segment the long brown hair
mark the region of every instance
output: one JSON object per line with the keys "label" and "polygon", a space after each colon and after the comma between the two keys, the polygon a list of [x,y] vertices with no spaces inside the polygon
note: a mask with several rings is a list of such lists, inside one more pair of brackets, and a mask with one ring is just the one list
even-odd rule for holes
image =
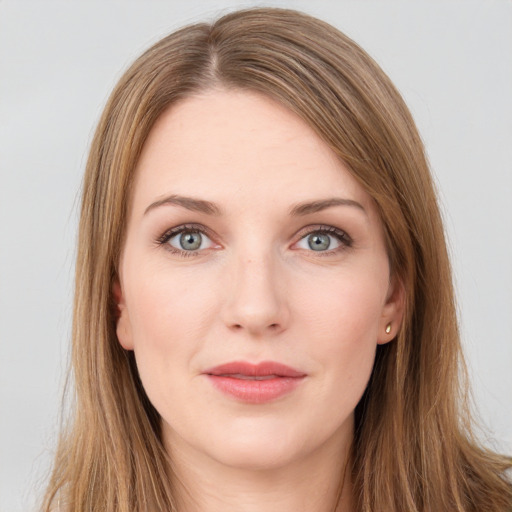
{"label": "long brown hair", "polygon": [[503,512],[512,505],[512,490],[505,474],[511,466],[510,460],[479,447],[471,433],[463,379],[463,368],[449,261],[436,196],[423,147],[412,118],[399,93],[376,63],[354,42],[328,24],[298,12],[280,9],[252,9],[228,14],[211,25],[197,24],[177,31],[150,48],[126,71],[108,101],[93,141],[84,180],[76,274],[72,360],[75,405],[68,428],[62,434],[43,510],[48,510],[127,512],[150,510],[174,510],[172,465],[161,443],[159,415],[147,399],[139,379],[132,353],[123,350],[116,338],[112,287],[121,251],[134,168],[150,129],[165,109],[189,95],[216,86],[257,91],[273,98],[301,117],[330,146],[374,200],[383,221],[392,271],[406,289],[406,312],[399,334],[393,342],[379,346],[371,380],[357,409],[352,473],[358,510],[366,512],[417,512],[470,511]]}

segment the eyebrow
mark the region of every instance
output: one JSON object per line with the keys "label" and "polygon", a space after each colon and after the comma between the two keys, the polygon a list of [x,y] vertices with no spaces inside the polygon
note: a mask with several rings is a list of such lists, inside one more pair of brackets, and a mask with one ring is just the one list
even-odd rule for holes
{"label": "eyebrow", "polygon": [[363,213],[368,214],[363,206],[363,205],[356,201],[351,199],[333,197],[328,199],[300,203],[294,206],[290,211],[290,216],[302,216],[314,213],[336,206],[347,206],[359,208]]}
{"label": "eyebrow", "polygon": [[219,207],[210,201],[172,194],[152,203],[145,209],[144,214],[145,215],[150,211],[164,205],[173,205],[180,206],[189,210],[207,214],[210,215],[220,215],[221,211]]}
{"label": "eyebrow", "polygon": [[[144,216],[150,211],[164,205],[173,205],[180,206],[189,210],[211,215],[217,216],[221,214],[221,209],[214,203],[205,200],[184,196],[174,194],[165,197],[154,202],[145,209]],[[356,207],[366,214],[365,208],[358,202],[350,199],[342,198],[328,198],[328,199],[299,203],[290,209],[290,216],[303,216],[318,212],[336,206],[347,206]]]}

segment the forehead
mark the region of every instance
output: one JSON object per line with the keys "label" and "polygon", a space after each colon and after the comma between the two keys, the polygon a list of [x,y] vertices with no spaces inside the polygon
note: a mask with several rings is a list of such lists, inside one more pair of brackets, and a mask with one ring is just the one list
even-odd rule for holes
{"label": "forehead", "polygon": [[305,201],[315,197],[328,197],[337,193],[370,206],[371,200],[334,153],[305,122],[292,112],[265,96],[254,92],[226,90],[213,90],[189,97],[169,108],[158,120],[149,134],[137,166],[134,199],[134,207],[144,208],[144,203],[169,193],[198,196],[212,201],[229,204],[240,203],[246,207],[262,196],[274,204]]}

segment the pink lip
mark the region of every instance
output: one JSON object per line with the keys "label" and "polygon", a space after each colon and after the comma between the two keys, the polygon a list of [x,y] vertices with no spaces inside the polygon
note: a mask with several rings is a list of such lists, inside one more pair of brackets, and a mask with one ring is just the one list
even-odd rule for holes
{"label": "pink lip", "polygon": [[256,364],[240,361],[235,361],[208,369],[204,373],[218,390],[235,398],[248,403],[259,404],[276,399],[294,390],[304,378],[306,374],[288,366],[275,362],[267,361]]}

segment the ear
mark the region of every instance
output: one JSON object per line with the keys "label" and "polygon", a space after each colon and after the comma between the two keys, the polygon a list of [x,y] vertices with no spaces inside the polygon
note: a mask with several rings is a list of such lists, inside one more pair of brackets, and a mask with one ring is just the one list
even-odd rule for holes
{"label": "ear", "polygon": [[382,314],[379,325],[379,329],[377,343],[382,344],[388,343],[396,337],[399,331],[403,318],[405,307],[405,289],[401,280],[397,278],[393,277],[390,282],[387,299],[382,311]]}
{"label": "ear", "polygon": [[134,350],[131,324],[124,296],[120,282],[116,279],[113,284],[112,291],[116,306],[116,332],[118,340],[122,347],[126,350]]}

